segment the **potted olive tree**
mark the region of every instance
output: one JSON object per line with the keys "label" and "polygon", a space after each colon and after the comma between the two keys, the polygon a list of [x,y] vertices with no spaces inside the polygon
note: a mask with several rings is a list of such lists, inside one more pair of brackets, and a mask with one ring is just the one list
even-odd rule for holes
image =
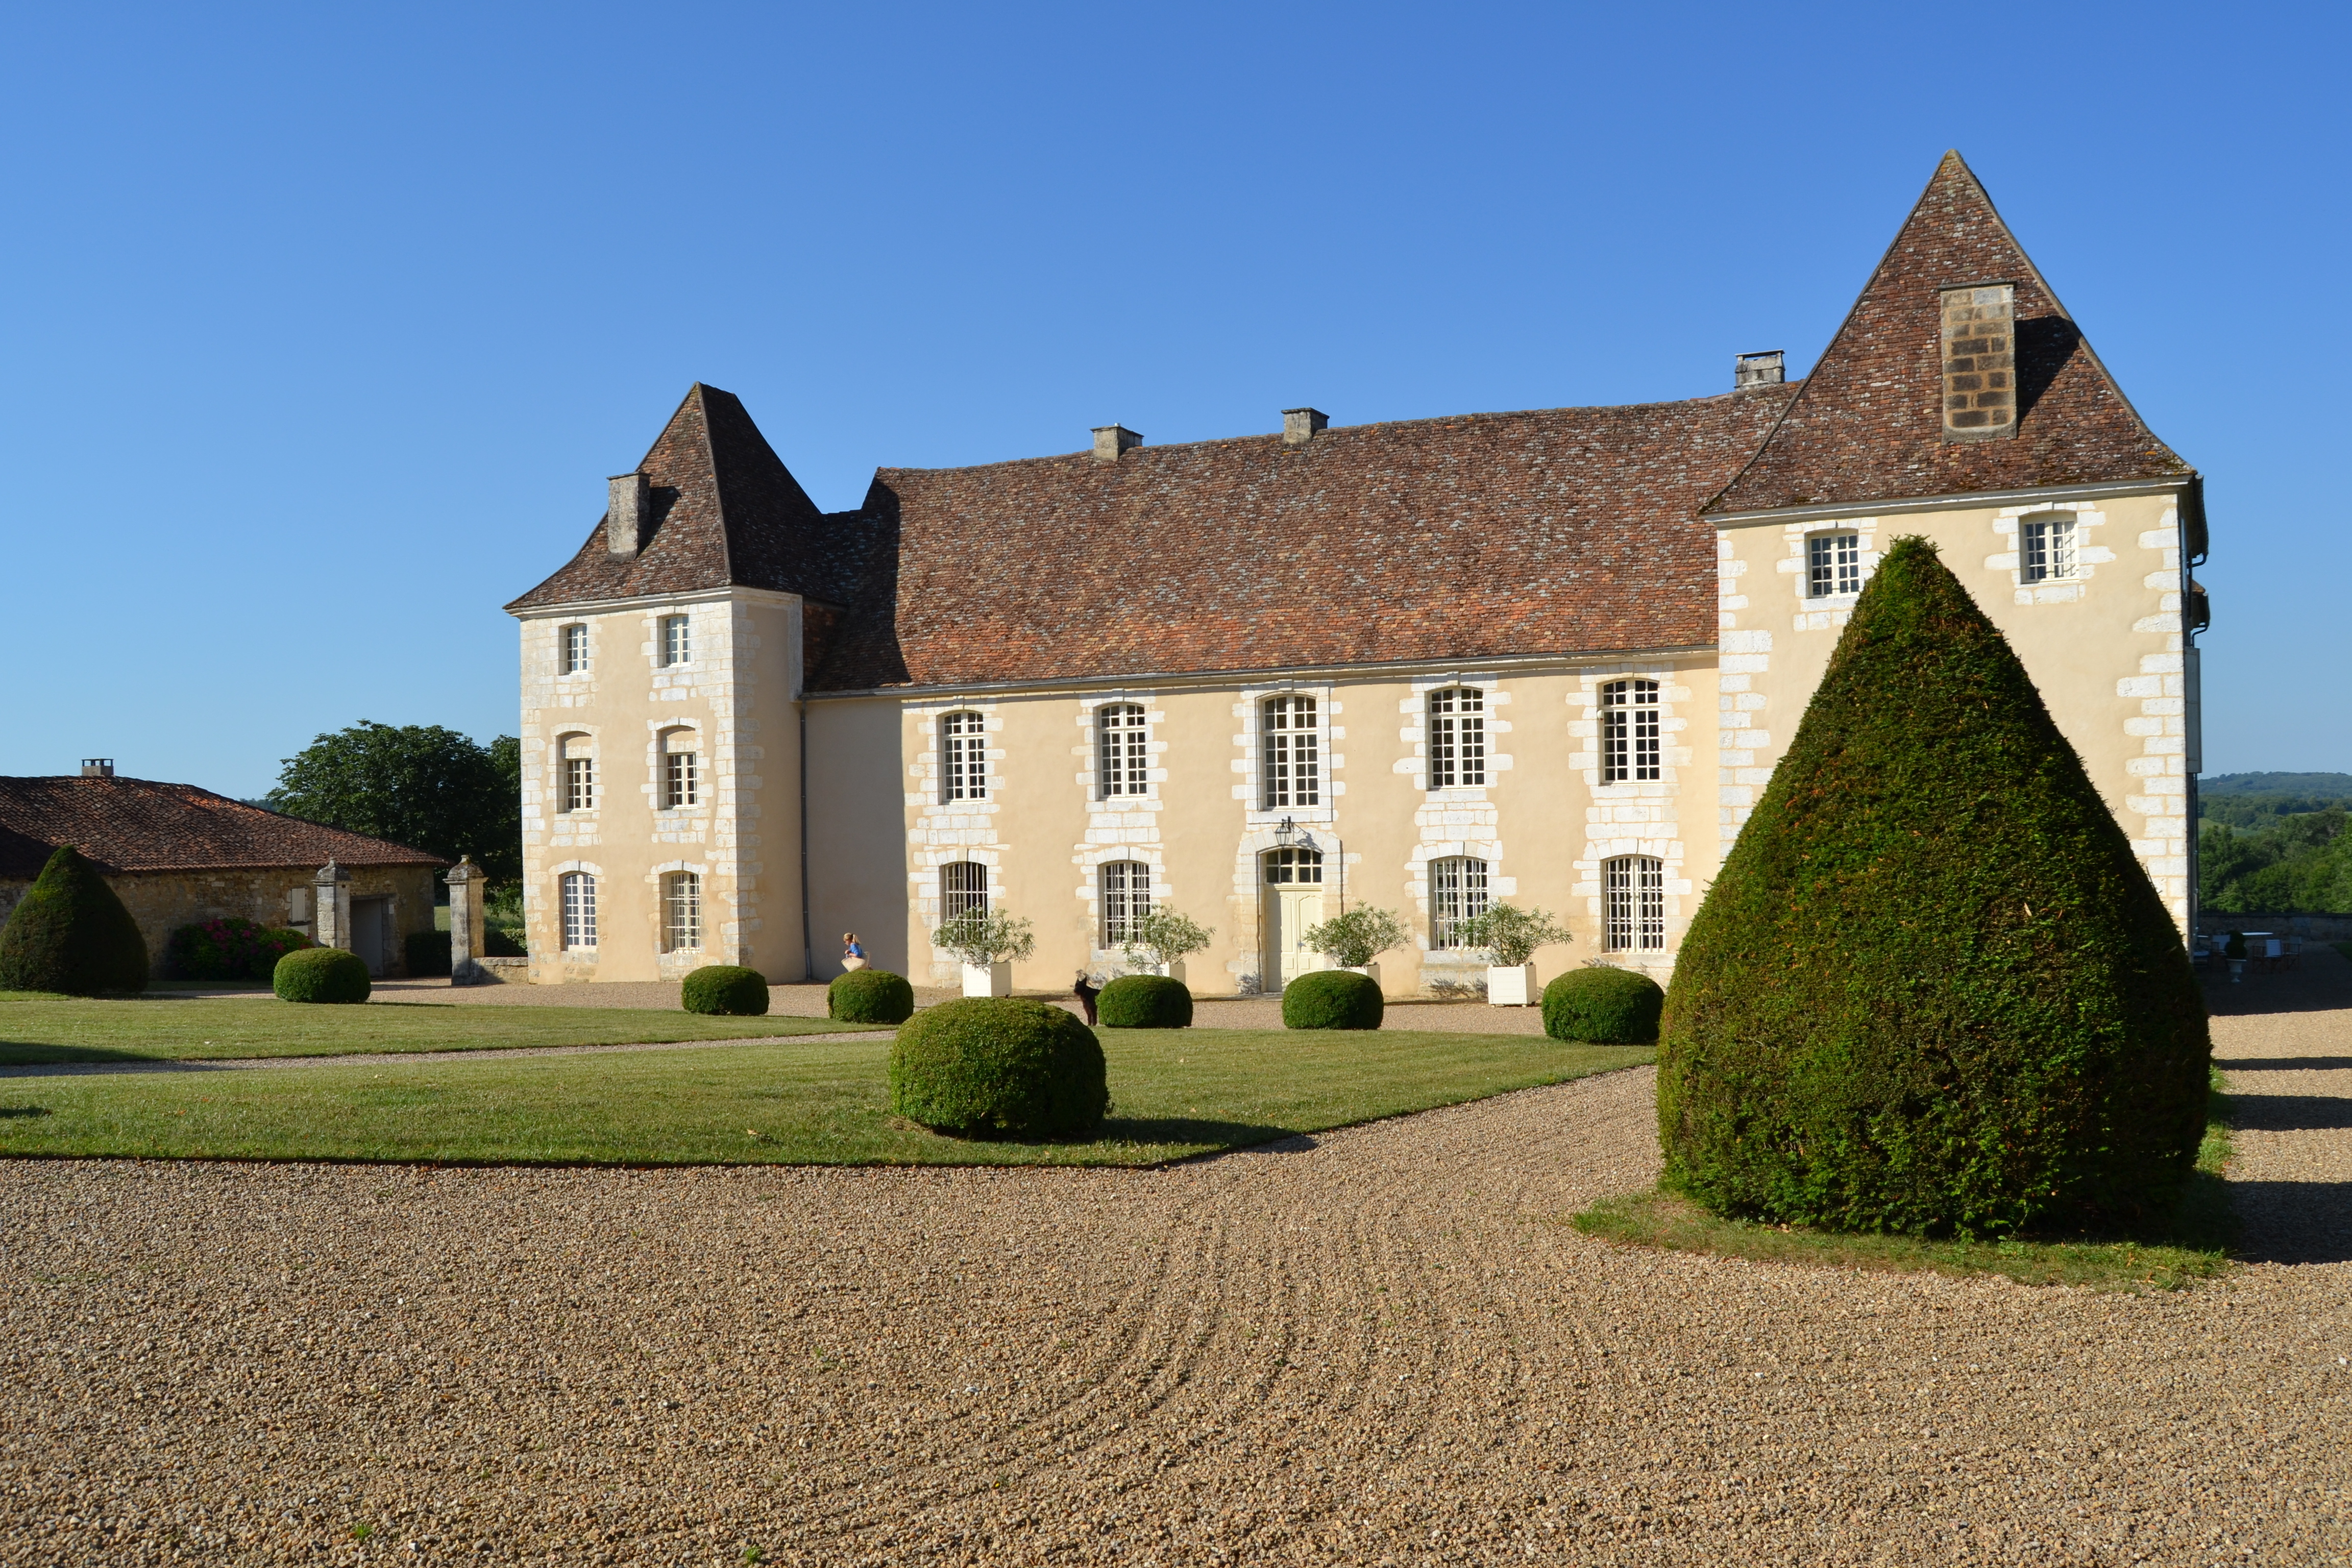
{"label": "potted olive tree", "polygon": [[1378,984],[1381,982],[1377,959],[1381,953],[1403,945],[1410,934],[1391,911],[1362,906],[1306,931],[1303,941],[1308,948],[1323,952],[1338,967],[1365,975]]}
{"label": "potted olive tree", "polygon": [[1129,939],[1121,949],[1128,963],[1139,973],[1158,973],[1182,984],[1185,980],[1183,961],[1190,953],[1208,949],[1214,928],[1204,928],[1174,910],[1154,909],[1133,922]]}
{"label": "potted olive tree", "polygon": [[934,948],[954,954],[962,963],[962,991],[966,997],[1003,997],[1011,995],[1011,963],[1029,959],[1035,946],[1030,922],[992,910],[965,911],[932,932]]}
{"label": "potted olive tree", "polygon": [[1463,923],[1462,933],[1465,945],[1485,950],[1491,962],[1487,970],[1487,999],[1492,1005],[1531,1005],[1540,995],[1532,955],[1541,946],[1570,941],[1570,933],[1542,909],[1522,910],[1498,901]]}

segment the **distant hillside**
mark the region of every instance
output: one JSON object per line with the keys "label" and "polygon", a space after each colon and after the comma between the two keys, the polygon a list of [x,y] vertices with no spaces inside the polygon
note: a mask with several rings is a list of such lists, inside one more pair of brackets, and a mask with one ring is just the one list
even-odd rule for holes
{"label": "distant hillside", "polygon": [[2206,775],[2200,779],[2200,795],[2316,796],[2329,798],[2352,798],[2352,773],[2253,773]]}
{"label": "distant hillside", "polygon": [[2338,773],[2250,773],[2210,776],[2200,780],[2200,900],[2204,909],[2228,913],[2352,912],[2352,834],[2344,830],[2352,812],[2352,774]]}

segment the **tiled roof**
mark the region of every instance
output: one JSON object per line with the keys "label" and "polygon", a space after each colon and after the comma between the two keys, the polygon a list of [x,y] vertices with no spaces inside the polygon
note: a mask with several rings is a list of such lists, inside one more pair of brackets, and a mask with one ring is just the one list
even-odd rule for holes
{"label": "tiled roof", "polygon": [[[1969,493],[1981,490],[2190,476],[2194,471],[2147,430],[1994,209],[1990,198],[1957,153],[1948,153],[1893,244],[1778,427],[1747,468],[1706,510],[1715,513]],[[1948,287],[1995,281],[2015,282],[2019,417],[2014,437],[1952,443],[1942,437],[1939,290]]]}
{"label": "tiled roof", "polygon": [[349,867],[447,864],[438,857],[372,837],[298,820],[189,785],[129,778],[69,776],[0,777],[0,877],[34,877],[58,846],[71,842],[103,870],[122,872],[246,868],[320,868],[331,858]]}
{"label": "tiled roof", "polygon": [[812,684],[818,689],[943,685],[1591,652],[1712,644],[1716,632],[1713,532],[1695,512],[1738,468],[1797,388],[1781,384],[1685,402],[1470,416],[1326,429],[1296,447],[1275,436],[1131,449],[1107,464],[1089,452],[973,468],[880,470],[866,505],[878,526],[868,592]]}

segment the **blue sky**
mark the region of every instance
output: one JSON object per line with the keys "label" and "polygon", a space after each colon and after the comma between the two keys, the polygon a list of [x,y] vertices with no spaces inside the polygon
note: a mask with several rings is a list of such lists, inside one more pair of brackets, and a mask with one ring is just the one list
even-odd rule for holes
{"label": "blue sky", "polygon": [[515,727],[515,626],[498,607],[562,562],[693,379],[736,391],[820,505],[855,505],[877,463],[929,467],[1076,449],[1113,419],[1164,442],[1276,429],[1281,407],[1311,402],[1344,424],[1465,411],[1675,398],[1726,387],[1735,352],[1780,346],[1809,367],[1947,146],[1958,146],[2146,417],[2209,477],[2215,625],[2207,641],[2208,769],[2352,769],[2352,683],[2344,676],[2352,542],[2339,495],[2348,415],[2344,8],[2045,5],[2028,13],[1871,6],[522,6],[27,7],[11,13],[0,342],[14,679],[0,685],[0,773],[53,773],[106,753],[130,773],[257,795],[312,735],[360,720],[446,723],[484,738]]}

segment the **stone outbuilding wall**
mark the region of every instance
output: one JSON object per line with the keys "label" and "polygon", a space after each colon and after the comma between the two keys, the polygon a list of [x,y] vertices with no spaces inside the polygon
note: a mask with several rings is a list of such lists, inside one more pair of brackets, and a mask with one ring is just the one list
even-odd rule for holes
{"label": "stone outbuilding wall", "polygon": [[[169,978],[167,956],[170,935],[178,927],[205,920],[235,917],[274,928],[289,928],[313,934],[311,892],[317,868],[289,867],[118,873],[106,879],[142,929],[155,977]],[[373,971],[392,978],[405,974],[404,939],[411,932],[432,930],[435,923],[435,868],[425,865],[352,868],[350,887],[355,906],[364,900],[382,899],[382,952],[362,952]],[[0,879],[0,922],[4,922],[30,886],[30,879]]]}

